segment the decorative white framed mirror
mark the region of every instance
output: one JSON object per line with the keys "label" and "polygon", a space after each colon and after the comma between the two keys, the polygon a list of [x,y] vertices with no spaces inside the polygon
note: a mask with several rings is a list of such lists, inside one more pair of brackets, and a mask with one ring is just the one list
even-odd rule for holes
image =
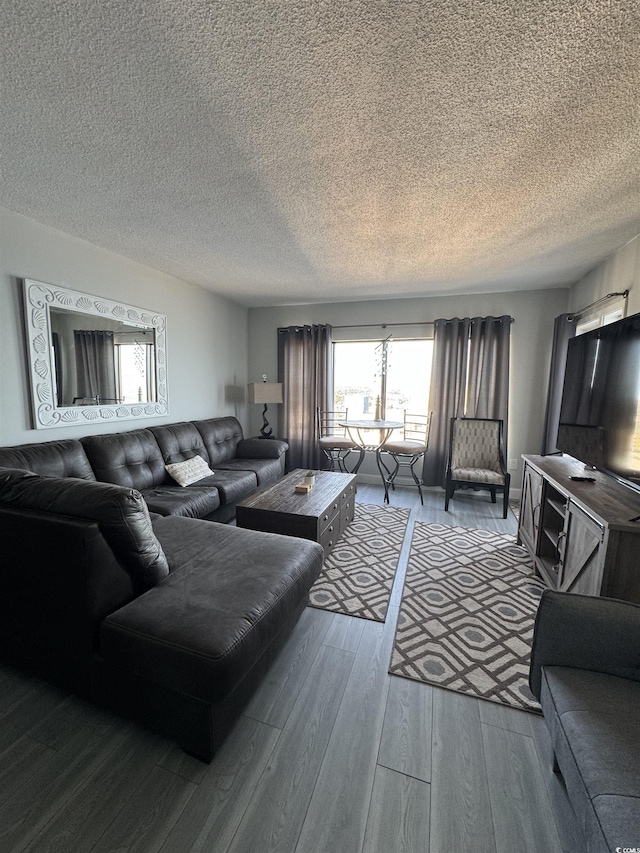
{"label": "decorative white framed mirror", "polygon": [[168,414],[166,324],[166,316],[104,298],[32,280],[24,279],[24,309],[30,380],[33,421],[35,429],[154,417]]}

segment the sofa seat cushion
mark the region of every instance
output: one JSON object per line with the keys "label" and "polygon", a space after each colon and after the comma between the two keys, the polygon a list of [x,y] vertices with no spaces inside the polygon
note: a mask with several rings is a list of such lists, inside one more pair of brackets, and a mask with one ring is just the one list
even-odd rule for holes
{"label": "sofa seat cushion", "polygon": [[216,473],[223,470],[236,471],[249,471],[254,473],[257,479],[258,486],[266,485],[279,479],[282,473],[281,462],[279,458],[271,459],[235,458],[221,463],[216,466]]}
{"label": "sofa seat cushion", "polygon": [[151,512],[164,516],[173,515],[194,518],[203,518],[212,513],[220,507],[221,502],[218,490],[215,486],[206,484],[205,480],[186,487],[182,487],[176,484],[166,485],[160,485],[153,488],[142,490],[142,494]]}
{"label": "sofa seat cushion", "polygon": [[613,830],[620,825],[620,813],[626,814],[629,806],[634,814],[640,800],[640,777],[637,767],[640,738],[640,682],[592,671],[566,667],[543,667],[541,701],[543,712],[549,725],[553,744],[579,824],[590,845],[588,850],[608,850],[611,844],[619,845],[621,836],[616,831],[610,836],[604,833],[605,823]]}
{"label": "sofa seat cushion", "polygon": [[218,469],[213,475],[199,482],[198,486],[215,486],[219,492],[221,505],[235,503],[252,494],[257,488],[257,477],[254,471]]}
{"label": "sofa seat cushion", "polygon": [[109,616],[100,627],[100,654],[108,663],[122,667],[179,692],[210,702],[216,702],[227,698],[279,633],[283,618],[301,604],[321,570],[324,553],[320,545],[306,540],[246,530],[210,522],[168,517],[154,521],[154,530],[166,553],[171,569],[170,575],[154,588]]}
{"label": "sofa seat cushion", "polygon": [[640,822],[640,798],[621,795],[601,795],[596,798],[594,803],[597,816],[598,826],[604,836],[605,851],[626,850],[632,850],[639,847],[638,842]]}

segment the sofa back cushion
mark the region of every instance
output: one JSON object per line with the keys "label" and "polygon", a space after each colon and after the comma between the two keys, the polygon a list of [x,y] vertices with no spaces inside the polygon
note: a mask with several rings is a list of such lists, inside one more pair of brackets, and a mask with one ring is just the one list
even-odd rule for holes
{"label": "sofa back cushion", "polygon": [[209,465],[214,470],[217,465],[235,457],[237,443],[243,439],[242,427],[236,418],[230,416],[199,421],[195,421],[194,424],[201,436],[209,459]]}
{"label": "sofa back cushion", "polygon": [[162,454],[165,464],[170,464],[184,461],[197,455],[203,458],[209,464],[209,458],[202,436],[194,424],[189,422],[182,422],[164,426],[150,427],[149,431],[153,433]]}
{"label": "sofa back cushion", "polygon": [[128,432],[84,437],[81,440],[96,477],[100,481],[140,490],[149,489],[161,484],[167,480],[162,453],[152,432],[146,428]]}
{"label": "sofa back cushion", "polygon": [[96,478],[82,444],[78,440],[72,439],[26,444],[13,447],[6,447],[0,448],[0,466],[9,468],[24,469],[44,476],[57,477],[74,477],[89,480],[95,480]]}
{"label": "sofa back cushion", "polygon": [[72,478],[43,477],[23,470],[1,468],[0,473],[0,503],[19,509],[31,510],[96,521],[110,546],[134,580],[138,591],[149,589],[170,572],[167,560],[153,530],[147,505],[138,491],[109,484]]}

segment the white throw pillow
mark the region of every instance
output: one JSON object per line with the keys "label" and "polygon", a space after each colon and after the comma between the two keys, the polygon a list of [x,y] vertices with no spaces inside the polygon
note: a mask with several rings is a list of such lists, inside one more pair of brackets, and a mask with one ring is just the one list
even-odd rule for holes
{"label": "white throw pillow", "polygon": [[201,456],[197,455],[192,458],[179,462],[167,464],[165,468],[168,474],[181,486],[185,487],[202,479],[214,474],[205,461]]}

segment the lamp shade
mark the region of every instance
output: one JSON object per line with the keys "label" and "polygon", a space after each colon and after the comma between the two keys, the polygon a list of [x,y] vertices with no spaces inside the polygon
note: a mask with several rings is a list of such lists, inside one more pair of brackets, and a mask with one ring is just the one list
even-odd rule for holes
{"label": "lamp shade", "polygon": [[283,403],[283,383],[257,382],[248,384],[248,402],[253,403],[268,404]]}

